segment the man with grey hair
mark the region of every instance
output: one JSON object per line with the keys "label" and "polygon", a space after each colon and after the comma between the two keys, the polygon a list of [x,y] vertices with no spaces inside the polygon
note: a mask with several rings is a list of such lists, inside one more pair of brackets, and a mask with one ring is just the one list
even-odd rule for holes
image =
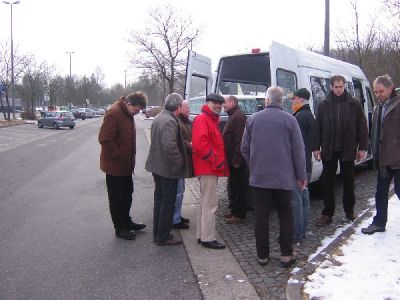
{"label": "man with grey hair", "polygon": [[283,90],[279,87],[270,87],[267,91],[266,106],[264,110],[254,114],[247,120],[241,146],[241,152],[249,167],[250,171],[249,184],[253,194],[255,209],[255,234],[258,263],[263,266],[267,264],[269,259],[269,215],[273,207],[273,203],[277,203],[280,228],[280,236],[279,240],[281,251],[280,266],[286,268],[292,265],[295,261],[292,245],[293,231],[293,220],[292,213],[291,192],[297,185],[301,190],[307,186],[307,179],[304,146],[298,122],[292,115],[284,111],[282,107],[283,99]]}
{"label": "man with grey hair", "polygon": [[186,161],[186,153],[183,136],[177,118],[179,114],[183,99],[178,93],[173,93],[166,96],[164,108],[154,119],[151,129],[151,143],[145,169],[153,174],[155,185],[154,197],[153,226],[153,236],[155,243],[161,246],[174,245],[182,244],[182,240],[175,240],[170,231],[172,226],[178,183],[178,179],[185,177],[187,172]]}

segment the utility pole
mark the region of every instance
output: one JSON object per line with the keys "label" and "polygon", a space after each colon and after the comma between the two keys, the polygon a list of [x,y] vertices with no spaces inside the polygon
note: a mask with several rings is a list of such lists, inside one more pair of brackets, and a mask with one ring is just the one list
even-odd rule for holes
{"label": "utility pole", "polygon": [[322,53],[326,56],[330,56],[330,47],[329,43],[330,39],[330,16],[330,2],[329,0],[325,0],[325,25],[324,44],[324,53]]}
{"label": "utility pole", "polygon": [[73,53],[76,53],[72,51],[68,51],[65,53],[69,54],[69,76],[71,80],[72,76],[72,71],[71,73],[72,69],[72,57],[71,57]]}

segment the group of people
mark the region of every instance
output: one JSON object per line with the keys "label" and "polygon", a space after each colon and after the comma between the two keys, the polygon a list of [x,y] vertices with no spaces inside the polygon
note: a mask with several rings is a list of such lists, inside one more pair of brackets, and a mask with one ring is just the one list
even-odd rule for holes
{"label": "group of people", "polygon": [[[198,176],[201,193],[197,216],[197,240],[200,245],[213,249],[224,249],[225,245],[216,239],[215,214],[218,207],[217,188],[218,177],[228,177],[227,190],[231,209],[224,215],[228,224],[245,224],[249,193],[254,204],[256,249],[258,264],[265,266],[269,260],[269,214],[277,206],[279,222],[280,265],[286,269],[297,260],[293,252],[293,243],[300,243],[306,236],[310,206],[310,199],[307,186],[312,174],[312,154],[317,161],[322,160],[323,169],[321,177],[324,202],[322,214],[316,225],[320,227],[331,224],[335,209],[334,184],[339,161],[343,184],[343,206],[346,218],[350,222],[355,221],[354,162],[365,159],[368,148],[368,124],[361,103],[345,90],[346,79],[342,76],[336,75],[331,78],[331,89],[324,102],[320,103],[315,119],[309,104],[310,92],[303,87],[288,96],[291,102],[293,115],[283,110],[284,90],[276,86],[267,89],[265,103],[265,108],[246,119],[235,96],[224,97],[218,94],[208,94],[199,114],[191,125],[188,118],[190,105],[178,93],[172,93],[166,97],[163,110],[155,117],[151,129],[151,143],[145,169],[153,174],[154,182],[153,240],[159,246],[178,245],[183,242],[171,235],[171,228],[188,229],[190,221],[181,215],[181,211],[186,178]],[[99,141],[101,145],[100,167],[105,172],[111,217],[117,237],[130,240],[135,238],[135,231],[145,228],[145,224],[133,222],[129,214],[132,202],[133,185],[132,176],[135,164],[136,143],[134,115],[146,106],[147,98],[142,92],[135,92],[115,102],[106,114],[99,135]],[[396,93],[390,76],[384,75],[375,79],[373,85],[378,104],[373,112],[372,147],[373,158],[378,164],[378,174],[376,200],[377,213],[371,225],[361,231],[366,234],[385,231],[390,183],[394,177],[395,191],[400,198],[400,99]],[[223,107],[229,118],[222,132],[219,128],[219,115]]]}

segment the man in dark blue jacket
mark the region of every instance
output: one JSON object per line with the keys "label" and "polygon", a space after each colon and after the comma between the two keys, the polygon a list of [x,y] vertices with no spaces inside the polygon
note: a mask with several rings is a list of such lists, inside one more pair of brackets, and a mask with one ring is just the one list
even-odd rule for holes
{"label": "man in dark blue jacket", "polygon": [[[292,106],[293,114],[299,124],[304,144],[306,164],[306,169],[308,180],[310,180],[312,169],[312,147],[314,142],[316,122],[314,117],[310,109],[309,101],[310,95],[309,91],[305,88],[302,88],[295,91],[292,96]],[[294,243],[299,243],[306,235],[310,205],[310,198],[308,188],[301,190],[297,185],[292,194],[293,219],[294,225],[294,234],[293,239]]]}

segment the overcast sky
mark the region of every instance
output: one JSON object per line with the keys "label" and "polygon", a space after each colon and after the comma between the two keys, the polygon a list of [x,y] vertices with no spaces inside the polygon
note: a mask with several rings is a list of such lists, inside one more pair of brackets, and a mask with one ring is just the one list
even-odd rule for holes
{"label": "overcast sky", "polygon": [[[201,30],[202,34],[193,50],[212,58],[214,64],[218,57],[222,55],[248,51],[252,48],[267,48],[269,43],[274,40],[295,48],[304,48],[310,45],[323,46],[324,14],[324,0],[281,0],[277,1],[265,0],[238,1],[226,0],[204,0],[200,1],[182,0],[162,1],[102,0],[21,0],[19,4],[13,6],[13,25],[14,47],[19,53],[33,53],[38,61],[47,61],[49,65],[55,65],[58,74],[69,75],[69,56],[65,51],[75,51],[72,55],[72,74],[90,76],[98,66],[105,74],[105,83],[109,86],[118,82],[124,84],[124,70],[128,70],[127,82],[133,81],[137,72],[129,64],[127,52],[133,48],[127,41],[131,31],[142,28],[151,6],[170,3],[184,14],[189,14]],[[353,16],[349,0],[331,0],[331,29],[335,30],[339,24],[348,24]],[[10,6],[0,2],[0,44],[10,40]],[[359,1],[362,22],[367,21],[371,14],[379,9],[380,1],[364,1]]]}

